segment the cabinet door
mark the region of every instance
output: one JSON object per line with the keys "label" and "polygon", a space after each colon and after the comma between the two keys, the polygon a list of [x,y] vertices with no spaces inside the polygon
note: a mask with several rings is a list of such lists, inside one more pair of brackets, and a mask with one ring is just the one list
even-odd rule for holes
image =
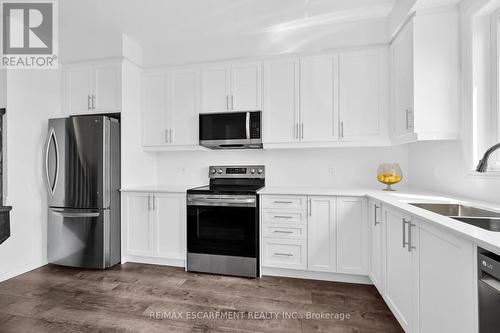
{"label": "cabinet door", "polygon": [[150,239],[152,234],[150,214],[151,202],[151,196],[147,193],[127,193],[125,196],[125,214],[124,218],[126,221],[126,255],[150,256],[152,249]]}
{"label": "cabinet door", "polygon": [[243,111],[262,110],[262,65],[259,61],[258,63],[252,63],[236,64],[231,66],[231,85],[230,108],[236,111]]}
{"label": "cabinet door", "polygon": [[173,72],[173,125],[168,134],[172,144],[179,145],[198,145],[198,126],[199,102],[199,72],[196,68],[190,70],[181,70]]}
{"label": "cabinet door", "polygon": [[419,243],[414,245],[418,248],[419,260],[419,327],[418,332],[474,332],[476,328],[474,317],[475,310],[473,301],[475,293],[475,282],[476,276],[474,272],[475,261],[473,243],[424,222],[419,222]]}
{"label": "cabinet door", "polygon": [[408,224],[403,224],[403,219],[410,222],[410,217],[397,210],[384,208],[386,248],[384,252],[385,258],[385,281],[384,285],[385,291],[385,300],[398,320],[403,329],[408,332],[410,328],[412,309],[412,259],[411,261],[412,252],[408,252],[408,246],[403,246],[403,240],[407,240]]}
{"label": "cabinet door", "polygon": [[297,58],[282,59],[266,62],[264,65],[264,116],[267,121],[263,123],[265,136],[263,140],[267,143],[284,143],[298,141],[298,134],[299,114],[298,107],[299,75],[298,71],[299,67]]}
{"label": "cabinet door", "polygon": [[160,146],[168,143],[167,120],[167,94],[168,90],[167,85],[167,76],[163,73],[155,73],[153,74],[145,74],[143,77],[143,88],[142,129],[142,142],[143,146]]}
{"label": "cabinet door", "polygon": [[370,255],[369,266],[369,275],[374,285],[378,288],[379,292],[383,293],[382,264],[383,247],[382,238],[383,234],[382,229],[383,218],[382,220],[381,202],[370,200],[368,205],[369,241],[370,250],[369,251]]}
{"label": "cabinet door", "polygon": [[185,231],[186,223],[185,206],[186,208],[185,196],[182,194],[176,194],[166,193],[164,194],[155,194],[153,210],[153,256],[170,259],[176,259],[185,260],[186,242],[185,244],[186,235]]}
{"label": "cabinet door", "polygon": [[337,197],[337,272],[349,274],[358,274],[367,275],[368,265],[368,243],[367,206],[365,197]]}
{"label": "cabinet door", "polygon": [[65,89],[67,89],[67,94],[66,94],[68,111],[72,114],[74,113],[89,112],[92,106],[91,96],[92,84],[92,68],[89,66],[84,66],[80,67],[72,67],[67,69],[66,74],[66,78]]}
{"label": "cabinet door", "polygon": [[230,67],[226,65],[219,66],[216,66],[204,68],[202,72],[203,80],[202,86],[203,102],[203,106],[201,112],[222,111],[230,109],[230,103],[229,99],[230,91]]}
{"label": "cabinet door", "polygon": [[316,142],[334,141],[338,140],[338,123],[337,82],[333,79],[337,77],[338,65],[338,57],[329,55],[301,57],[300,61],[300,107],[301,137],[303,141]]}
{"label": "cabinet door", "polygon": [[410,21],[400,33],[391,46],[391,65],[392,87],[392,136],[398,136],[403,135],[411,132],[413,127],[413,49],[412,26]]}
{"label": "cabinet door", "polygon": [[336,222],[336,199],[333,197],[327,197],[315,196],[309,198],[308,236],[308,269],[313,271],[336,272],[337,237]]}
{"label": "cabinet door", "polygon": [[339,56],[339,88],[340,136],[342,140],[348,141],[374,139],[378,138],[382,135],[383,119],[384,112],[387,108],[387,99],[388,87],[386,71],[387,71],[387,56],[385,50],[378,49],[376,50],[344,53]]}
{"label": "cabinet door", "polygon": [[120,65],[105,65],[101,66],[95,66],[94,72],[95,80],[94,78],[95,87],[93,92],[94,98],[94,111],[103,112],[120,111],[121,107],[121,69]]}

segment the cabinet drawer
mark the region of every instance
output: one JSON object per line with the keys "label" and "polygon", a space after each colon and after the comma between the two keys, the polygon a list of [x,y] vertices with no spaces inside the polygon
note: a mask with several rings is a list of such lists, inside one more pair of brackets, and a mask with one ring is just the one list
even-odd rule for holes
{"label": "cabinet drawer", "polygon": [[277,239],[263,238],[263,266],[268,267],[295,269],[303,270],[307,268],[307,248],[305,240]]}
{"label": "cabinet drawer", "polygon": [[307,210],[307,196],[297,196],[293,195],[289,196],[284,196],[266,195],[262,197],[262,204],[263,208],[277,208],[296,209]]}
{"label": "cabinet drawer", "polygon": [[306,225],[290,225],[268,224],[264,224],[262,228],[263,228],[263,237],[275,238],[292,239],[307,239],[307,229]]}
{"label": "cabinet drawer", "polygon": [[278,224],[284,223],[289,224],[306,223],[307,221],[306,211],[295,211],[293,210],[289,211],[277,210],[263,209],[262,214],[262,219],[264,223],[280,223]]}

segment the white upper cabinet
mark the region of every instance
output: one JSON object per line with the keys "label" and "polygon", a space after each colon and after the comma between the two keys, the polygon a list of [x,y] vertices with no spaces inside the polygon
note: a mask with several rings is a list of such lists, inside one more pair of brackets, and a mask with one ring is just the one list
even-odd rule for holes
{"label": "white upper cabinet", "polygon": [[238,63],[230,65],[222,65],[208,66],[202,69],[202,107],[201,112],[234,111],[253,111],[262,109],[262,65],[259,61],[249,63]]}
{"label": "white upper cabinet", "polygon": [[313,271],[332,272],[336,272],[337,268],[337,234],[336,211],[336,197],[330,197],[314,196],[309,198],[308,221],[308,270]]}
{"label": "white upper cabinet", "polygon": [[148,72],[143,75],[142,132],[142,143],[144,147],[193,146],[198,144],[199,85],[199,70],[195,68],[179,68],[173,71],[158,71]]}
{"label": "white upper cabinet", "polygon": [[393,142],[402,143],[423,140],[453,139],[458,137],[458,121],[460,97],[459,76],[460,69],[459,60],[460,51],[459,46],[459,15],[456,9],[435,13],[417,14],[407,23],[395,37],[390,46],[391,104],[391,121],[390,132]]}
{"label": "white upper cabinet", "polygon": [[337,241],[338,245],[337,262],[337,272],[341,273],[366,275],[368,271],[368,229],[366,211],[367,204],[365,197],[337,197]]}
{"label": "white upper cabinet", "polygon": [[338,118],[336,86],[338,65],[338,55],[314,55],[300,58],[300,121],[299,136],[302,141],[317,142],[333,141],[338,140]]}
{"label": "white upper cabinet", "polygon": [[97,65],[94,67],[95,83],[95,94],[94,111],[103,112],[116,111],[120,111],[121,101],[121,65],[116,65],[112,66],[106,65]]}
{"label": "white upper cabinet", "polygon": [[185,69],[183,70],[177,70],[173,72],[172,94],[173,102],[172,100],[173,125],[170,129],[169,135],[171,144],[180,145],[198,145],[198,119],[200,102],[199,97],[199,69]]}
{"label": "white upper cabinet", "polygon": [[299,62],[298,58],[286,58],[264,62],[264,120],[263,124],[264,130],[264,142],[269,143],[286,143],[293,142],[298,140],[299,109]]}
{"label": "white upper cabinet", "polygon": [[99,62],[86,64],[70,65],[63,66],[63,111],[68,114],[93,113],[120,112],[121,108],[121,93],[122,89],[121,78],[121,62],[117,61],[113,62]]}
{"label": "white upper cabinet", "polygon": [[230,82],[231,78],[230,71],[230,66],[226,65],[220,65],[218,66],[214,66],[203,68],[202,72],[203,80],[203,108],[202,112],[220,111],[229,110],[230,108]]}
{"label": "white upper cabinet", "polygon": [[142,106],[142,146],[159,146],[167,143],[168,135],[166,128],[167,128],[167,91],[166,87],[167,83],[167,79],[165,73],[150,73],[144,74],[142,86],[143,87],[142,96],[143,101]]}
{"label": "white upper cabinet", "polygon": [[378,139],[382,137],[386,132],[385,120],[388,109],[388,93],[389,89],[388,78],[388,58],[386,49],[377,49],[373,50],[343,53],[339,57],[339,104],[340,136],[341,140],[350,141],[357,141]]}
{"label": "white upper cabinet", "polygon": [[254,63],[248,63],[236,64],[231,66],[231,109],[237,111],[262,110],[262,64],[258,62]]}

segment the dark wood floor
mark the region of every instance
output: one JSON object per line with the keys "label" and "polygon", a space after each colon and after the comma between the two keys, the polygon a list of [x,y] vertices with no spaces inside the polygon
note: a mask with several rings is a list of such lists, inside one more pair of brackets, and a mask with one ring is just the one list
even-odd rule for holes
{"label": "dark wood floor", "polygon": [[[105,271],[74,269],[49,265],[0,283],[0,332],[194,332],[402,332],[401,328],[376,290],[373,286],[285,278],[265,277],[261,279],[250,279],[203,274],[186,273],[183,269],[128,263]],[[350,319],[312,319],[302,318],[307,312],[330,315],[339,314],[349,315]],[[233,316],[239,315],[246,319],[205,319],[199,317],[220,315]],[[283,315],[293,316],[297,319],[283,319]],[[150,317],[155,313],[159,313],[156,319]],[[273,316],[272,320],[261,316]],[[164,318],[170,313],[171,319]],[[278,313],[276,318],[271,312]],[[178,318],[173,318],[176,311]],[[251,314],[255,319],[248,319]]]}

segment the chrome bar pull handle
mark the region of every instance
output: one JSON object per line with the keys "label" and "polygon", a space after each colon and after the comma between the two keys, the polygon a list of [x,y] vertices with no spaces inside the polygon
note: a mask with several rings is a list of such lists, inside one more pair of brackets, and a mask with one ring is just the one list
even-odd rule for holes
{"label": "chrome bar pull handle", "polygon": [[226,110],[229,110],[229,95],[226,95]]}
{"label": "chrome bar pull handle", "polygon": [[378,213],[377,213],[379,208],[381,207],[376,204],[374,206],[374,224],[375,226],[379,224],[381,223],[378,220]]}
{"label": "chrome bar pull handle", "polygon": [[300,140],[303,140],[304,136],[304,125],[302,122],[300,126],[301,130],[300,128]]}
{"label": "chrome bar pull handle", "polygon": [[405,248],[408,244],[408,243],[406,239],[406,224],[410,222],[403,218],[402,222],[402,247]]}
{"label": "chrome bar pull handle", "polygon": [[165,143],[168,143],[168,129],[165,129],[164,132],[164,139]]}
{"label": "chrome bar pull handle", "polygon": [[148,195],[148,211],[151,210],[151,195]]}
{"label": "chrome bar pull handle", "polygon": [[154,194],[152,197],[152,206],[153,210],[156,210],[156,197]]}
{"label": "chrome bar pull handle", "polygon": [[169,129],[169,143],[172,143],[172,129]]}
{"label": "chrome bar pull handle", "polygon": [[231,95],[231,109],[234,110],[234,95]]}
{"label": "chrome bar pull handle", "polygon": [[92,109],[95,109],[95,95],[92,95]]}
{"label": "chrome bar pull handle", "polygon": [[88,105],[88,110],[92,109],[91,108],[91,95],[88,95],[87,105],[88,103],[87,107]]}
{"label": "chrome bar pull handle", "polygon": [[408,228],[408,252],[411,252],[412,250],[417,248],[412,245],[412,227],[415,227],[416,225],[411,223],[411,221],[409,221]]}
{"label": "chrome bar pull handle", "polygon": [[291,253],[274,253],[275,256],[284,256],[291,257],[294,255]]}

